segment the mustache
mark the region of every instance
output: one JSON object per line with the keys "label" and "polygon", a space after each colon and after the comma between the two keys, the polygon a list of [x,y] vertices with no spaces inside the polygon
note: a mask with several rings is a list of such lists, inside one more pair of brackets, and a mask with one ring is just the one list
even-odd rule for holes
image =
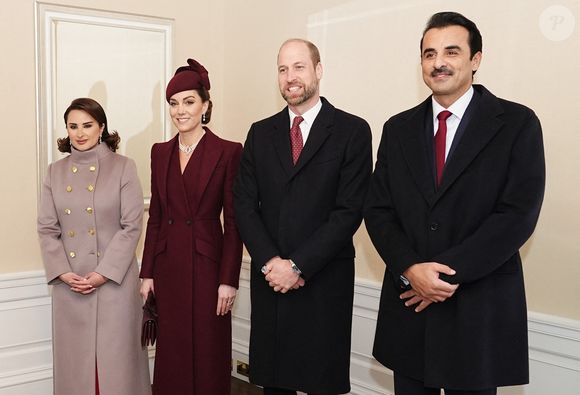
{"label": "mustache", "polygon": [[438,75],[449,75],[449,76],[453,75],[453,72],[446,67],[444,66],[440,68],[436,68],[431,72],[431,76],[433,77],[435,77]]}

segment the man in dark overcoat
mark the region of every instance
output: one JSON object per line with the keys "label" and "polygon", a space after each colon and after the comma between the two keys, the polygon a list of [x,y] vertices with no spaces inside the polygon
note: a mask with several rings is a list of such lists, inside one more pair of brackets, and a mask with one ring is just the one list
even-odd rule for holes
{"label": "man in dark overcoat", "polygon": [[480,85],[473,85],[473,75],[479,66],[482,55],[482,37],[473,22],[457,13],[443,12],[431,17],[421,39],[421,62],[424,81],[432,91],[432,96],[416,107],[394,116],[385,123],[374,172],[365,207],[365,223],[374,245],[387,266],[382,291],[373,353],[377,360],[394,371],[395,393],[399,395],[438,394],[443,387],[446,394],[496,395],[496,387],[528,383],[527,317],[521,259],[518,251],[531,235],[537,222],[544,193],[545,171],[541,126],[533,111],[521,105],[498,98]]}
{"label": "man in dark overcoat", "polygon": [[252,258],[251,281],[250,382],[264,386],[264,395],[295,394],[297,390],[313,394],[336,394],[350,391],[349,372],[355,253],[352,238],[362,219],[362,209],[372,169],[370,128],[365,120],[333,107],[326,99],[319,96],[319,82],[323,73],[318,48],[306,40],[292,39],[283,43],[278,55],[278,80],[281,94],[289,105],[277,114],[253,124],[248,134],[234,190],[236,220],[243,240]]}

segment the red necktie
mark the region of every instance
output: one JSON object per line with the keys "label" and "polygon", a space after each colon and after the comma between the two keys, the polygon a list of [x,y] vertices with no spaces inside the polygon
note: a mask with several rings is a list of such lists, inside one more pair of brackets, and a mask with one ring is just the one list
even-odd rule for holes
{"label": "red necktie", "polygon": [[292,151],[293,163],[296,164],[297,162],[303,147],[303,142],[302,133],[299,125],[303,120],[303,116],[296,116],[293,121],[292,126],[290,132]]}
{"label": "red necktie", "polygon": [[438,122],[438,129],[434,139],[435,145],[435,156],[436,166],[437,182],[437,186],[439,186],[441,182],[445,162],[446,140],[447,127],[446,120],[453,114],[445,109],[437,115]]}

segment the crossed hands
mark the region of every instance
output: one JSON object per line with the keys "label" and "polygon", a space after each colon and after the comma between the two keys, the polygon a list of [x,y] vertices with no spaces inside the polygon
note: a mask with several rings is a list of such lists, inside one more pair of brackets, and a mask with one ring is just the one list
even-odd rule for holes
{"label": "crossed hands", "polygon": [[72,272],[62,274],[58,278],[69,286],[71,291],[85,295],[89,294],[93,292],[99,287],[108,281],[108,279],[100,274],[95,272],[90,272],[84,277]]}
{"label": "crossed hands", "polygon": [[443,302],[452,296],[460,285],[458,284],[451,284],[444,281],[439,278],[440,273],[451,275],[457,273],[449,266],[435,262],[422,262],[410,266],[403,274],[410,282],[412,289],[406,291],[400,295],[400,299],[406,299],[405,306],[409,307],[417,305],[414,312],[421,312],[432,303]]}
{"label": "crossed hands", "polygon": [[269,260],[262,268],[262,272],[265,276],[265,279],[273,289],[276,292],[286,293],[290,290],[295,290],[305,285],[305,281],[299,274],[292,270],[292,268],[290,260],[283,259],[278,256]]}

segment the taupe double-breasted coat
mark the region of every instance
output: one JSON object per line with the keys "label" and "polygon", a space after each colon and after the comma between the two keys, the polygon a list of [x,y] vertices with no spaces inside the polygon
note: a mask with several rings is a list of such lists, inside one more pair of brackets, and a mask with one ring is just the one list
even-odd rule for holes
{"label": "taupe double-breasted coat", "polygon": [[[98,367],[99,385],[102,395],[133,395],[151,394],[146,351],[140,346],[140,325],[142,315],[137,262],[135,252],[142,228],[143,196],[135,165],[131,159],[114,153],[103,143],[84,153],[73,149],[71,155],[50,165],[43,184],[38,216],[38,230],[42,255],[48,282],[52,286],[54,393],[60,395],[90,393],[95,389],[95,362]],[[59,279],[60,275],[70,271],[83,276],[92,271],[98,272],[110,280],[89,295],[81,295],[70,290],[68,285]]]}

